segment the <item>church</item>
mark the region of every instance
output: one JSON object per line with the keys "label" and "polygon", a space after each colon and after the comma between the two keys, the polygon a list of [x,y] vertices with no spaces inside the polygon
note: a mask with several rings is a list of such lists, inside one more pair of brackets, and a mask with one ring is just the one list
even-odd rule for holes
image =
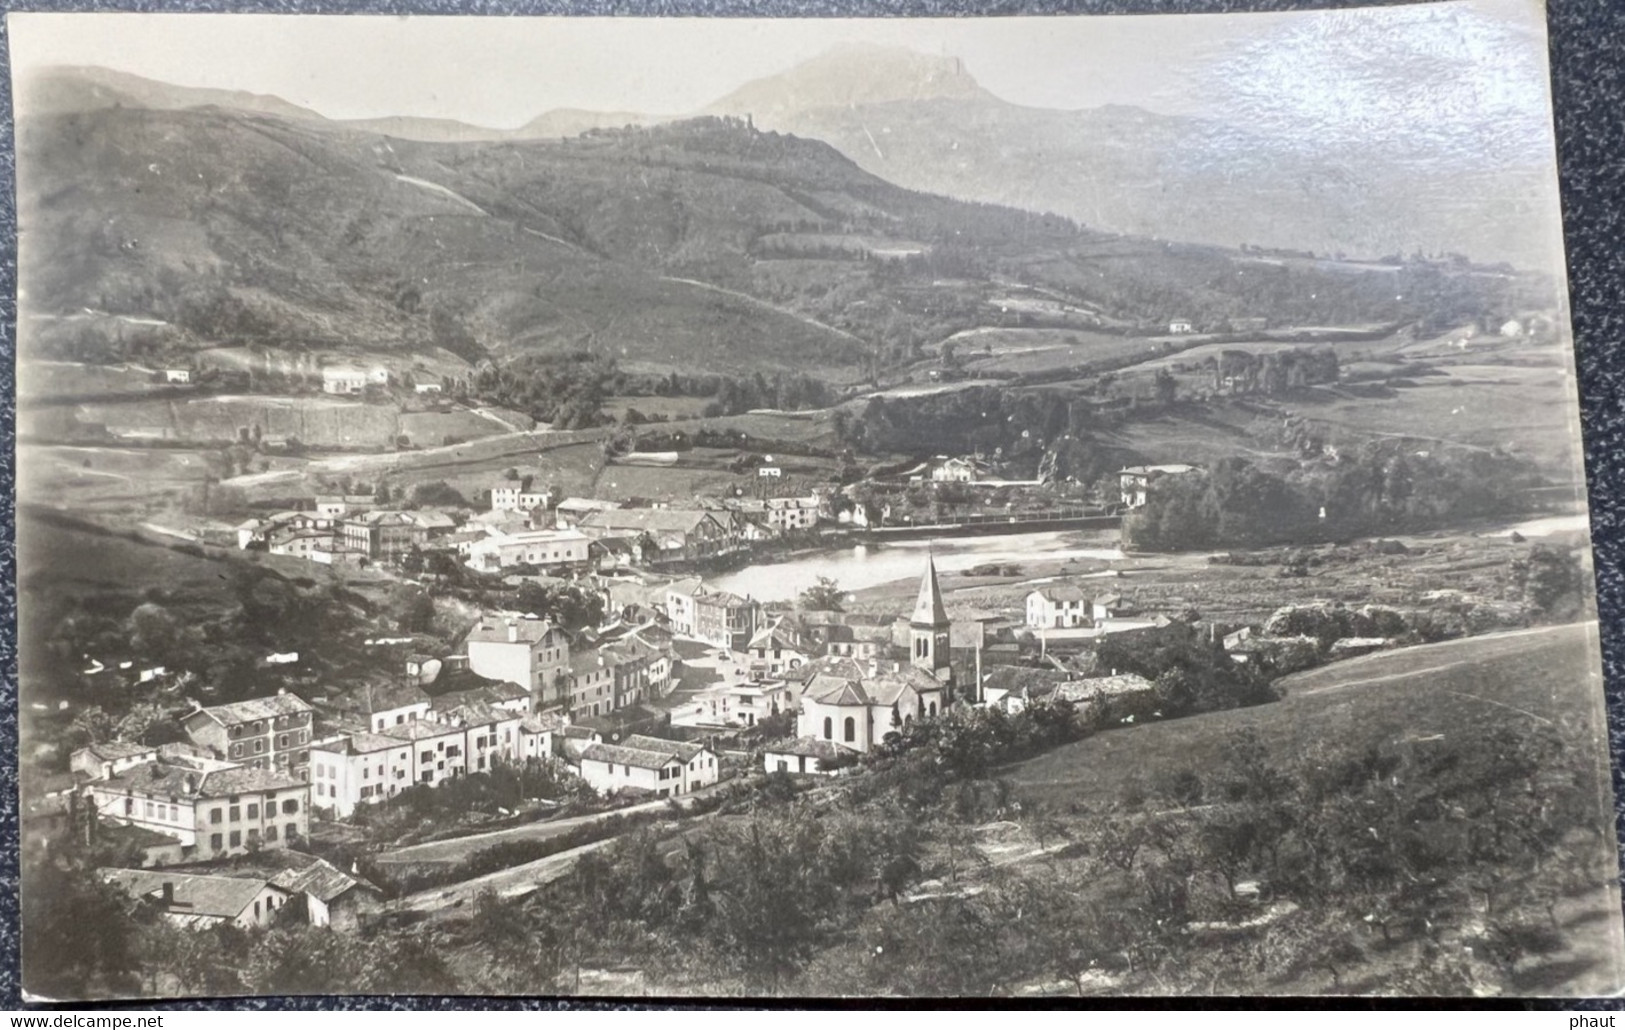
{"label": "church", "polygon": [[909,659],[907,663],[857,659],[849,657],[827,657],[809,664],[803,673],[797,729],[798,736],[831,743],[859,752],[866,752],[883,740],[887,733],[901,729],[916,719],[934,717],[954,702],[955,695],[949,648],[950,628],[933,558],[929,556],[909,623]]}

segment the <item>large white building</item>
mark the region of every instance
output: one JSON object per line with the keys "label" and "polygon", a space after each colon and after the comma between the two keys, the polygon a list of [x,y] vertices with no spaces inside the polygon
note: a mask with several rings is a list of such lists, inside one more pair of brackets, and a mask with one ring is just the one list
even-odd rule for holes
{"label": "large white building", "polygon": [[619,745],[592,743],[584,750],[580,759],[581,776],[594,789],[607,794],[630,788],[645,790],[657,796],[666,797],[687,794],[718,781],[720,772],[716,754],[703,745],[673,741],[633,734]]}
{"label": "large white building", "polygon": [[357,806],[384,800],[413,785],[434,786],[457,776],[489,771],[502,763],[521,763],[526,757],[522,714],[485,705],[465,705],[426,719],[392,725],[377,733],[353,733],[324,740],[311,747],[311,776],[312,804],[340,819],[352,814]]}
{"label": "large white building", "polygon": [[508,533],[494,532],[484,538],[471,542],[468,548],[469,566],[481,571],[494,571],[521,565],[586,567],[589,563],[591,538],[576,530],[543,529]]}
{"label": "large white building", "polygon": [[470,668],[476,674],[493,680],[519,683],[532,693],[532,710],[539,711],[563,704],[568,700],[570,660],[569,640],[563,630],[547,620],[515,616],[486,615],[470,632],[465,642]]}
{"label": "large white building", "polygon": [[254,847],[279,848],[308,836],[311,792],[308,784],[283,771],[243,766],[217,761],[173,756],[122,770],[109,777],[88,782],[82,790],[101,820],[141,827],[168,836],[190,850],[190,860],[245,853]]}

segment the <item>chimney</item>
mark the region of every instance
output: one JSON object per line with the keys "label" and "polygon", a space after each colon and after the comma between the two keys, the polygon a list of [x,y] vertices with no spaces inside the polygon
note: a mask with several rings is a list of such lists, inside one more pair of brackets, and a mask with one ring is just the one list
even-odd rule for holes
{"label": "chimney", "polygon": [[162,900],[163,904],[166,909],[174,907],[175,901],[175,897],[174,882],[165,880],[162,884]]}
{"label": "chimney", "polygon": [[518,641],[518,629],[516,623],[510,621],[507,625],[507,634],[508,642],[515,643]]}

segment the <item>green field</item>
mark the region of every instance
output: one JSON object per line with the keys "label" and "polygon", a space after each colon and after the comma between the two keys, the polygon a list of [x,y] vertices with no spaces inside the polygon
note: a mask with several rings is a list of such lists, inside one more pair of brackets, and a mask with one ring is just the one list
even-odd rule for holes
{"label": "green field", "polygon": [[1104,804],[1151,777],[1216,765],[1242,729],[1256,730],[1282,755],[1393,744],[1422,748],[1447,736],[1478,739],[1499,727],[1527,725],[1530,720],[1569,727],[1574,746],[1593,753],[1599,821],[1607,819],[1607,750],[1595,622],[1518,631],[1408,648],[1345,661],[1285,678],[1277,684],[1286,696],[1274,704],[1107,732],[1014,766],[1008,773],[1026,795],[1068,805]]}

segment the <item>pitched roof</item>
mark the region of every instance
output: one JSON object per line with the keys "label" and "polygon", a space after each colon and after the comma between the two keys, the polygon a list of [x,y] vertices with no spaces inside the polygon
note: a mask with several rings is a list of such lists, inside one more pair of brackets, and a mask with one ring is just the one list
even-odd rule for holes
{"label": "pitched roof", "polygon": [[1089,599],[1085,591],[1073,585],[1060,584],[1058,585],[1048,585],[1036,589],[1032,591],[1053,603],[1078,603]]}
{"label": "pitched roof", "polygon": [[800,643],[784,624],[784,620],[779,619],[759,630],[748,643],[747,648],[772,648],[784,650],[800,650]]}
{"label": "pitched roof", "polygon": [[521,720],[521,730],[531,734],[562,731],[565,727],[564,719],[558,712],[528,713]]}
{"label": "pitched roof", "polygon": [[463,728],[420,720],[386,727],[381,733],[385,736],[395,738],[402,741],[414,741],[461,734]]}
{"label": "pitched roof", "polygon": [[273,718],[286,715],[312,712],[312,706],[301,698],[291,693],[280,693],[270,696],[232,703],[202,708],[190,715],[203,714],[226,726]]}
{"label": "pitched roof", "polygon": [[950,623],[944,606],[933,557],[928,555],[927,565],[922,577],[916,602],[911,618],[911,624],[921,626],[946,626]]}
{"label": "pitched roof", "polygon": [[157,748],[122,740],[112,740],[88,745],[73,752],[74,757],[86,752],[101,761],[114,761],[150,753],[157,754]]}
{"label": "pitched roof", "polygon": [[593,743],[582,751],[581,761],[594,761],[657,770],[678,761],[678,753],[674,750],[651,751],[643,749],[599,743]]}
{"label": "pitched roof", "polygon": [[832,760],[855,752],[835,742],[823,740],[815,737],[802,737],[772,742],[763,746],[764,753],[771,755],[794,755],[825,760]]}
{"label": "pitched roof", "polygon": [[177,914],[228,919],[234,919],[247,909],[269,884],[267,880],[208,875],[189,874],[172,871],[105,868],[97,871],[102,878],[123,888],[135,897],[146,898],[161,894],[165,883],[173,884],[175,905],[171,910]]}
{"label": "pitched roof", "polygon": [[822,675],[814,677],[803,693],[803,699],[830,706],[867,706],[873,702],[861,681],[837,676]]}
{"label": "pitched roof", "polygon": [[286,868],[274,874],[268,882],[291,892],[304,893],[327,903],[355,889],[377,895],[382,893],[375,885],[364,879],[346,873],[322,859],[317,859],[302,868]]}
{"label": "pitched roof", "polygon": [[533,644],[543,640],[555,627],[551,621],[543,619],[486,615],[471,629],[466,639],[469,642],[492,642],[509,643],[509,627],[515,627],[517,642]]}
{"label": "pitched roof", "polygon": [[703,510],[669,509],[631,509],[595,510],[581,520],[580,526],[602,529],[638,530],[645,532],[689,533],[696,531],[704,522],[715,519],[711,513]]}
{"label": "pitched roof", "polygon": [[459,688],[438,695],[431,700],[432,709],[437,712],[449,711],[463,705],[476,704],[492,706],[530,698],[530,692],[519,684],[507,681],[492,681]]}
{"label": "pitched roof", "polygon": [[426,704],[430,701],[429,695],[416,683],[397,681],[378,683],[366,683],[337,702],[337,707],[347,707],[354,711],[370,715]]}
{"label": "pitched roof", "polygon": [[693,743],[676,741],[639,734],[628,735],[622,743],[623,746],[655,752],[672,751],[686,764],[702,753],[708,750],[705,746]]}
{"label": "pitched roof", "polygon": [[362,731],[312,743],[312,748],[349,754],[370,754],[406,746],[405,742],[396,737]]}
{"label": "pitched roof", "polygon": [[210,798],[306,786],[303,782],[286,773],[249,767],[235,767],[206,771],[191,765],[168,761],[154,761],[135,766],[115,774],[106,782],[109,787],[148,797],[191,798]]}

